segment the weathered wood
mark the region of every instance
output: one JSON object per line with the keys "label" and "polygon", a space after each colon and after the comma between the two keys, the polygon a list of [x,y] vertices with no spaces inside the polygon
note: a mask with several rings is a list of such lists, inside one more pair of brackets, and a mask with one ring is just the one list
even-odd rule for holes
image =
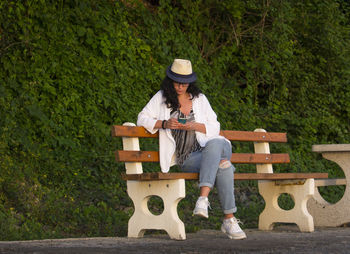
{"label": "weathered wood", "polygon": [[[237,153],[233,153],[231,159],[231,163],[244,164],[267,164],[286,163],[290,162],[289,154],[259,154]],[[115,152],[116,157],[116,161],[121,162],[159,162],[159,151],[133,151],[119,150]]]}
{"label": "weathered wood", "polygon": [[315,152],[323,153],[330,152],[349,152],[350,150],[350,144],[326,144],[322,145],[313,145],[312,147],[312,151]]}
{"label": "weathered wood", "polygon": [[[306,179],[313,178],[315,179],[328,178],[328,173],[234,173],[234,180],[277,180],[300,179]],[[137,174],[128,174],[122,173],[123,180],[136,180],[140,181],[155,180],[172,180],[176,179],[195,180],[199,179],[199,173],[170,173],[154,172],[149,173]]]}
{"label": "weathered wood", "polygon": [[319,186],[317,187],[324,186],[329,186],[342,185],[346,185],[346,178],[332,178],[330,179],[319,179],[315,180],[315,186]]}
{"label": "weathered wood", "polygon": [[[222,130],[219,134],[232,141],[240,141],[263,142],[287,142],[287,138],[286,133],[262,132],[244,131],[240,131]],[[158,132],[154,134],[149,133],[144,127],[136,126],[125,126],[114,125],[112,128],[112,137],[145,137],[154,138],[158,137]]]}
{"label": "weathered wood", "polygon": [[280,186],[291,186],[300,185],[304,185],[307,180],[308,179],[290,179],[286,180],[277,180],[275,181],[275,185]]}
{"label": "weathered wood", "polygon": [[239,131],[223,130],[220,132],[220,136],[221,135],[232,141],[241,141],[262,142],[276,142],[283,143],[287,142],[287,137],[286,133],[263,132],[243,131]]}
{"label": "weathered wood", "polygon": [[158,137],[158,132],[154,134],[149,133],[144,127],[136,126],[123,126],[116,125],[112,126],[112,137],[147,137],[154,138]]}

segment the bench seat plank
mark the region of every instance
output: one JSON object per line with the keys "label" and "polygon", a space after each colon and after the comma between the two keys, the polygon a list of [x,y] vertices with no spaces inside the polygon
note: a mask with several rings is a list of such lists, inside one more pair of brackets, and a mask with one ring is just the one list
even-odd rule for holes
{"label": "bench seat plank", "polygon": [[[278,180],[301,179],[311,179],[309,178],[319,179],[328,178],[328,173],[234,173],[234,180]],[[123,180],[136,180],[140,181],[155,180],[172,180],[176,179],[195,180],[199,179],[199,173],[170,173],[154,172],[149,173],[137,174],[128,174],[122,173]]]}
{"label": "bench seat plank", "polygon": [[[222,130],[219,134],[232,141],[240,141],[263,142],[272,142],[283,143],[287,142],[287,137],[286,133],[282,133],[268,132],[269,133],[262,132],[244,131],[240,131]],[[149,133],[144,127],[138,126],[123,126],[114,125],[112,128],[112,137],[138,137],[142,138],[143,137],[154,138],[158,137],[158,131],[154,134]]]}
{"label": "bench seat plank", "polygon": [[[231,157],[231,162],[241,164],[267,164],[286,163],[290,162],[289,154],[260,154],[238,153],[233,153]],[[116,161],[121,162],[159,162],[159,151],[133,151],[119,150],[115,152]]]}

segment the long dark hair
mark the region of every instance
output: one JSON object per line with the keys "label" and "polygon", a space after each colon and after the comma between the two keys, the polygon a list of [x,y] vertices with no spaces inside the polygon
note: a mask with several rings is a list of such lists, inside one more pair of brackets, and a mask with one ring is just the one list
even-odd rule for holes
{"label": "long dark hair", "polygon": [[[165,98],[165,102],[167,105],[167,107],[172,109],[171,112],[178,110],[179,106],[180,106],[179,103],[176,91],[173,84],[173,80],[166,76],[163,81],[161,85],[161,90],[163,91],[163,95]],[[196,82],[191,82],[193,83],[190,83],[186,91],[192,95],[192,99],[196,97],[201,93],[203,93],[201,91],[196,84]]]}

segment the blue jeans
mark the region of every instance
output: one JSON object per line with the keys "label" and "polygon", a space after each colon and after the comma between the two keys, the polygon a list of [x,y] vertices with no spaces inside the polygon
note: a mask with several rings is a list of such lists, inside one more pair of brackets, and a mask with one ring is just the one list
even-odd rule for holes
{"label": "blue jeans", "polygon": [[231,144],[225,140],[217,138],[218,139],[209,140],[203,150],[191,153],[182,166],[182,170],[186,172],[199,172],[199,187],[206,186],[212,188],[215,184],[218,191],[220,201],[224,214],[230,214],[236,212],[237,209],[235,204],[234,189],[234,173],[235,169],[233,165],[226,168],[219,168],[220,161],[225,159],[230,161],[232,150]]}

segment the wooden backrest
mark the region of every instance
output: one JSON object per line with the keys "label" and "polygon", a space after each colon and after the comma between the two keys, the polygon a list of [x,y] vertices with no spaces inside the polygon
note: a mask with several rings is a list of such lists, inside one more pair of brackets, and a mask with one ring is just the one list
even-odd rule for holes
{"label": "wooden backrest", "polygon": [[[287,138],[286,133],[264,132],[243,131],[223,130],[219,133],[226,138],[231,141],[241,141],[262,142],[266,142],[287,143]],[[133,137],[158,138],[158,132],[154,134],[149,133],[144,127],[136,126],[127,126],[114,125],[112,128],[112,137]]]}
{"label": "wooden backrest", "polygon": [[[231,141],[253,142],[270,143],[272,142],[283,143],[287,142],[287,138],[286,133],[264,132],[242,131],[223,130],[219,133]],[[264,164],[285,163],[289,163],[290,159],[288,154],[255,153],[233,153],[231,159],[231,163],[242,164]],[[115,152],[116,160],[119,162],[159,162],[159,151],[135,151],[119,150]],[[114,125],[112,128],[112,137],[157,138],[158,136],[158,132],[154,134],[149,133],[145,128],[134,126],[124,126]]]}

